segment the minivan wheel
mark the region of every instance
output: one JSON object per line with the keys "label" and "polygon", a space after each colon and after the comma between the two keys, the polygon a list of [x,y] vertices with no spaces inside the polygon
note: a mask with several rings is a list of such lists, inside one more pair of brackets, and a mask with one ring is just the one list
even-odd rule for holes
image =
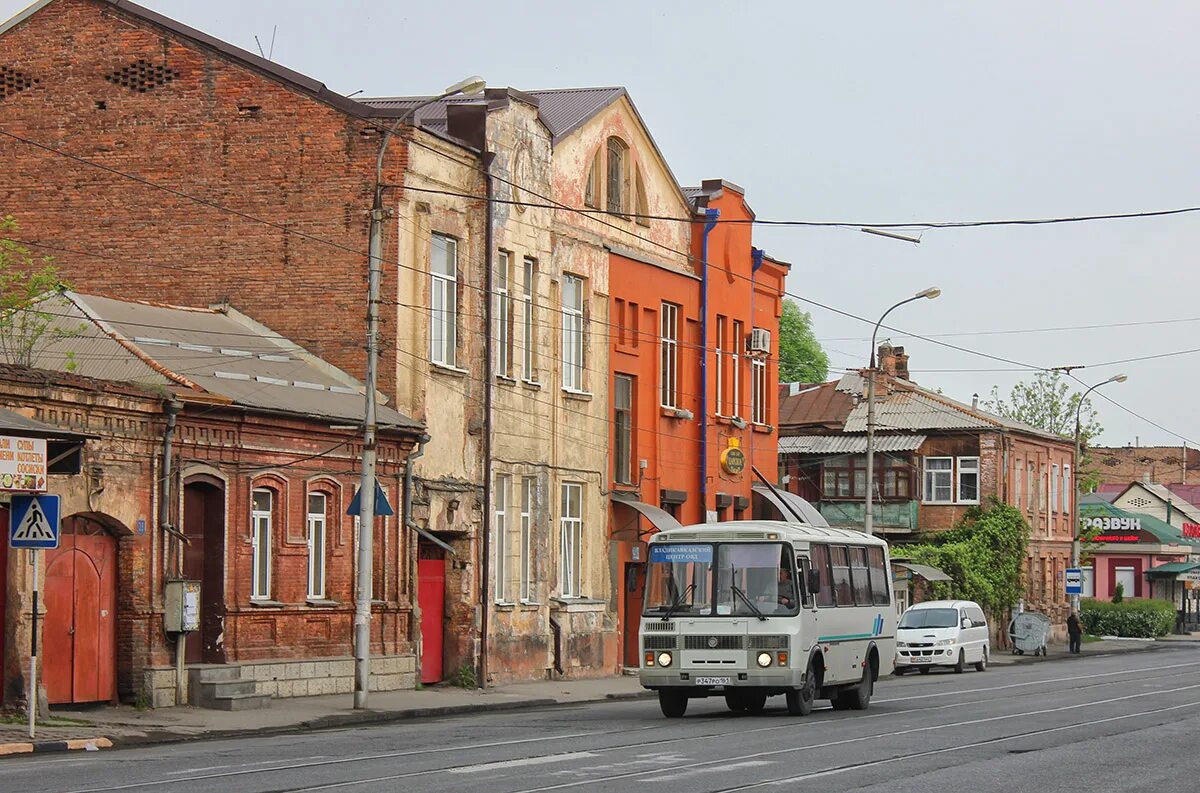
{"label": "minivan wheel", "polygon": [[965,666],[965,651],[961,649],[960,650],[957,661],[953,668],[954,673],[959,674],[963,673]]}
{"label": "minivan wheel", "polygon": [[988,659],[988,649],[985,647],[982,652],[981,659],[975,665],[976,671],[981,672],[985,671],[987,669]]}
{"label": "minivan wheel", "polygon": [[660,689],[658,693],[660,708],[664,716],[668,718],[681,718],[687,710],[688,700],[687,696],[682,692],[663,689]]}

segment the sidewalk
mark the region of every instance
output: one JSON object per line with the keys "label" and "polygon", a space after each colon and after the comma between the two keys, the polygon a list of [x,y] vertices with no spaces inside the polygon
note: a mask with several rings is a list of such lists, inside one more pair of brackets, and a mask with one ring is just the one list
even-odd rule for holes
{"label": "sidewalk", "polygon": [[[31,746],[25,725],[0,722],[0,755],[82,748],[90,741],[98,748],[172,742],[200,736],[207,738],[229,737],[252,732],[259,735],[459,714],[640,697],[645,694],[636,677],[622,676],[593,679],[565,680],[514,684],[482,690],[438,686],[415,691],[371,692],[369,710],[352,710],[350,695],[338,695],[273,699],[268,709],[234,712],[182,707],[140,711],[125,705],[66,711],[57,708],[45,726],[38,724],[37,742],[50,742],[55,745]],[[78,745],[62,745],[67,740]]]}

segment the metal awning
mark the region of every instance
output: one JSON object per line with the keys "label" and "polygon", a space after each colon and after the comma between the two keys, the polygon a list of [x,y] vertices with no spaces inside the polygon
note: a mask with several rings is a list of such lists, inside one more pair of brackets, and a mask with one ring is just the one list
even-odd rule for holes
{"label": "metal awning", "polygon": [[1181,574],[1190,572],[1194,570],[1200,569],[1200,562],[1173,562],[1159,565],[1147,570],[1145,575],[1150,578],[1174,579]]}
{"label": "metal awning", "polygon": [[904,561],[899,561],[892,559],[893,566],[908,569],[913,573],[929,581],[949,581],[953,579],[941,570],[931,566]]}
{"label": "metal awning", "polygon": [[[780,437],[778,444],[778,453],[783,454],[816,455],[865,454],[867,444],[865,435],[841,435],[804,435]],[[919,449],[926,440],[926,436],[918,434],[892,435],[875,435],[874,444],[874,452],[890,452],[913,451]]]}
{"label": "metal awning", "polygon": [[[649,520],[652,525],[659,531],[681,528],[682,524],[668,512],[656,506],[637,500],[634,494],[616,491],[612,493],[613,505],[619,504],[630,508]],[[614,527],[610,535],[612,539],[635,542],[641,539],[636,520],[629,525],[618,528]]]}
{"label": "metal awning", "polygon": [[825,528],[829,527],[829,523],[821,513],[806,500],[795,494],[781,490],[773,490],[763,485],[753,485],[752,489],[754,494],[760,496],[777,509],[780,515],[778,520],[789,521],[799,520],[815,527]]}

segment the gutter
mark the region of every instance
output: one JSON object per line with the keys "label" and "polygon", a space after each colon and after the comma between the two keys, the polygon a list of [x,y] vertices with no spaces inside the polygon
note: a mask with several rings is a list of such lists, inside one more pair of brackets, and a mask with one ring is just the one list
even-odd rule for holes
{"label": "gutter", "polygon": [[494,221],[493,182],[491,171],[494,154],[487,150],[485,125],[483,160],[486,199],[485,220],[485,268],[484,337],[485,381],[483,407],[484,414],[483,439],[483,495],[482,524],[479,597],[480,619],[480,642],[478,688],[486,688],[487,678],[488,644],[490,605],[489,601],[491,532],[493,525],[493,472],[492,465],[493,443],[493,401],[495,381],[495,370],[493,328],[494,294],[493,225]]}
{"label": "gutter", "polygon": [[700,381],[702,385],[700,396],[701,402],[699,411],[701,440],[700,449],[700,489],[702,513],[701,522],[707,522],[708,443],[708,309],[709,286],[708,265],[708,253],[709,235],[716,226],[721,211],[714,208],[706,208],[701,248],[701,264],[702,268],[701,283],[701,376]]}

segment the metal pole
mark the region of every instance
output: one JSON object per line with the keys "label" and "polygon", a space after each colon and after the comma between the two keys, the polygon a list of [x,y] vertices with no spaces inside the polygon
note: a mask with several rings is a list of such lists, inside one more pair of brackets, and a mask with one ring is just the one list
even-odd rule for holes
{"label": "metal pole", "polygon": [[873,502],[874,474],[873,447],[874,443],[875,383],[876,371],[873,351],[872,356],[872,365],[867,373],[868,378],[867,393],[868,402],[866,464],[867,470],[867,483],[865,499],[864,526],[864,532],[869,535],[873,534]]}
{"label": "metal pole", "polygon": [[33,567],[32,580],[32,604],[33,608],[32,619],[31,651],[30,666],[30,690],[28,702],[28,733],[31,740],[35,737],[36,714],[39,704],[37,677],[38,640],[39,584],[39,553],[37,549],[31,549]]}
{"label": "metal pole", "polygon": [[[1080,528],[1079,505],[1080,501],[1079,470],[1081,450],[1081,422],[1079,410],[1084,402],[1082,397],[1077,410],[1074,435],[1073,481],[1072,530],[1072,568],[1078,569],[1080,566],[1081,546],[1079,534]],[[1071,594],[1071,610],[1078,615],[1080,606],[1080,594]],[[1082,587],[1082,571],[1080,574]]]}

